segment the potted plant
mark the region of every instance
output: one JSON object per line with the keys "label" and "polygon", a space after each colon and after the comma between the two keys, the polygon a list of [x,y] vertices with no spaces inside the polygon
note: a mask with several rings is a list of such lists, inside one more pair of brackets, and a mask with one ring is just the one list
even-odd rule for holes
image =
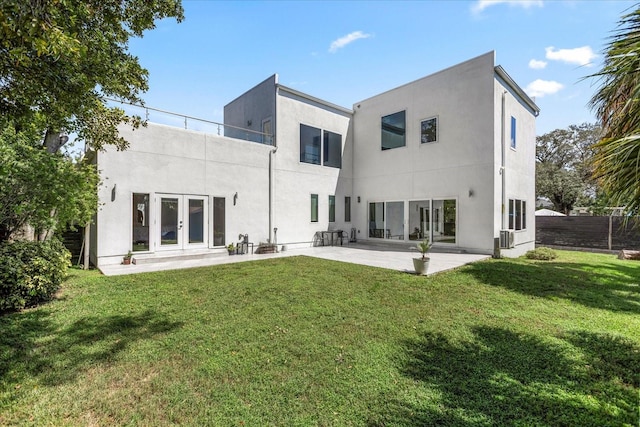
{"label": "potted plant", "polygon": [[129,251],[128,252],[123,258],[123,264],[125,265],[129,265],[131,262],[132,257],[132,253],[133,252]]}
{"label": "potted plant", "polygon": [[227,247],[229,255],[234,255],[236,249],[234,243],[230,243]]}
{"label": "potted plant", "polygon": [[421,258],[414,258],[413,261],[415,270],[418,275],[427,275],[428,264],[430,259],[427,255],[433,245],[427,240],[424,240],[416,245],[417,248],[422,254]]}

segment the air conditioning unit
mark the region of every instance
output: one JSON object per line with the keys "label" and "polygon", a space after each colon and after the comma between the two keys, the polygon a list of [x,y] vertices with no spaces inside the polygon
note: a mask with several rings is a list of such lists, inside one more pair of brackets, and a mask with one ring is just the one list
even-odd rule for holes
{"label": "air conditioning unit", "polygon": [[500,248],[502,249],[506,249],[513,248],[514,246],[514,231],[510,230],[501,230],[500,233]]}

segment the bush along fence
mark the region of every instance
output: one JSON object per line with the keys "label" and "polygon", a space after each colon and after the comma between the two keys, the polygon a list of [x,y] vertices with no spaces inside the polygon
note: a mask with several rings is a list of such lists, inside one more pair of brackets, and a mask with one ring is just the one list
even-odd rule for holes
{"label": "bush along fence", "polygon": [[625,225],[623,217],[595,216],[578,216],[556,217],[537,216],[535,219],[536,223],[536,245],[545,246],[558,246],[578,248],[617,251],[625,249],[640,250],[640,219],[632,218]]}

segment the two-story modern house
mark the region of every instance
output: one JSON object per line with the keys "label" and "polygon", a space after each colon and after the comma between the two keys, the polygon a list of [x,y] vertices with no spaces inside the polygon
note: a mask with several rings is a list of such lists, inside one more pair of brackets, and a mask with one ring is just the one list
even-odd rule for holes
{"label": "two-story modern house", "polygon": [[103,182],[99,192],[101,204],[92,232],[91,259],[97,266],[119,263],[128,250],[149,257],[161,254],[183,254],[223,252],[226,244],[238,241],[239,235],[249,234],[251,242],[273,242],[291,247],[312,245],[318,231],[342,229],[359,240],[405,244],[428,238],[437,246],[515,257],[534,247],[535,155],[535,119],[540,109],[495,61],[494,51],[344,108],[281,85],[275,74],[224,106],[224,131],[208,133],[155,124],[134,131],[121,126],[121,134],[131,143],[127,151],[108,149],[95,155]]}

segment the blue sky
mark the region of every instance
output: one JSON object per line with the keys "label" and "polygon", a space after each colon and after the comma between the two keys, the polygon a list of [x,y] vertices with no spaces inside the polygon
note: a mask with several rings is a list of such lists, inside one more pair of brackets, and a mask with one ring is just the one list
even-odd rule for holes
{"label": "blue sky", "polygon": [[146,105],[222,123],[223,106],[274,73],[278,73],[280,83],[324,100],[349,108],[356,102],[493,50],[497,61],[523,89],[533,97],[541,110],[537,123],[537,135],[596,119],[587,104],[597,87],[597,79],[582,79],[600,69],[606,44],[621,16],[635,4],[628,1],[371,1],[244,1],[228,2],[183,0],[185,19],[180,25],[173,20],[163,20],[142,38],[131,40],[130,50],[150,72],[148,92],[142,95]]}

